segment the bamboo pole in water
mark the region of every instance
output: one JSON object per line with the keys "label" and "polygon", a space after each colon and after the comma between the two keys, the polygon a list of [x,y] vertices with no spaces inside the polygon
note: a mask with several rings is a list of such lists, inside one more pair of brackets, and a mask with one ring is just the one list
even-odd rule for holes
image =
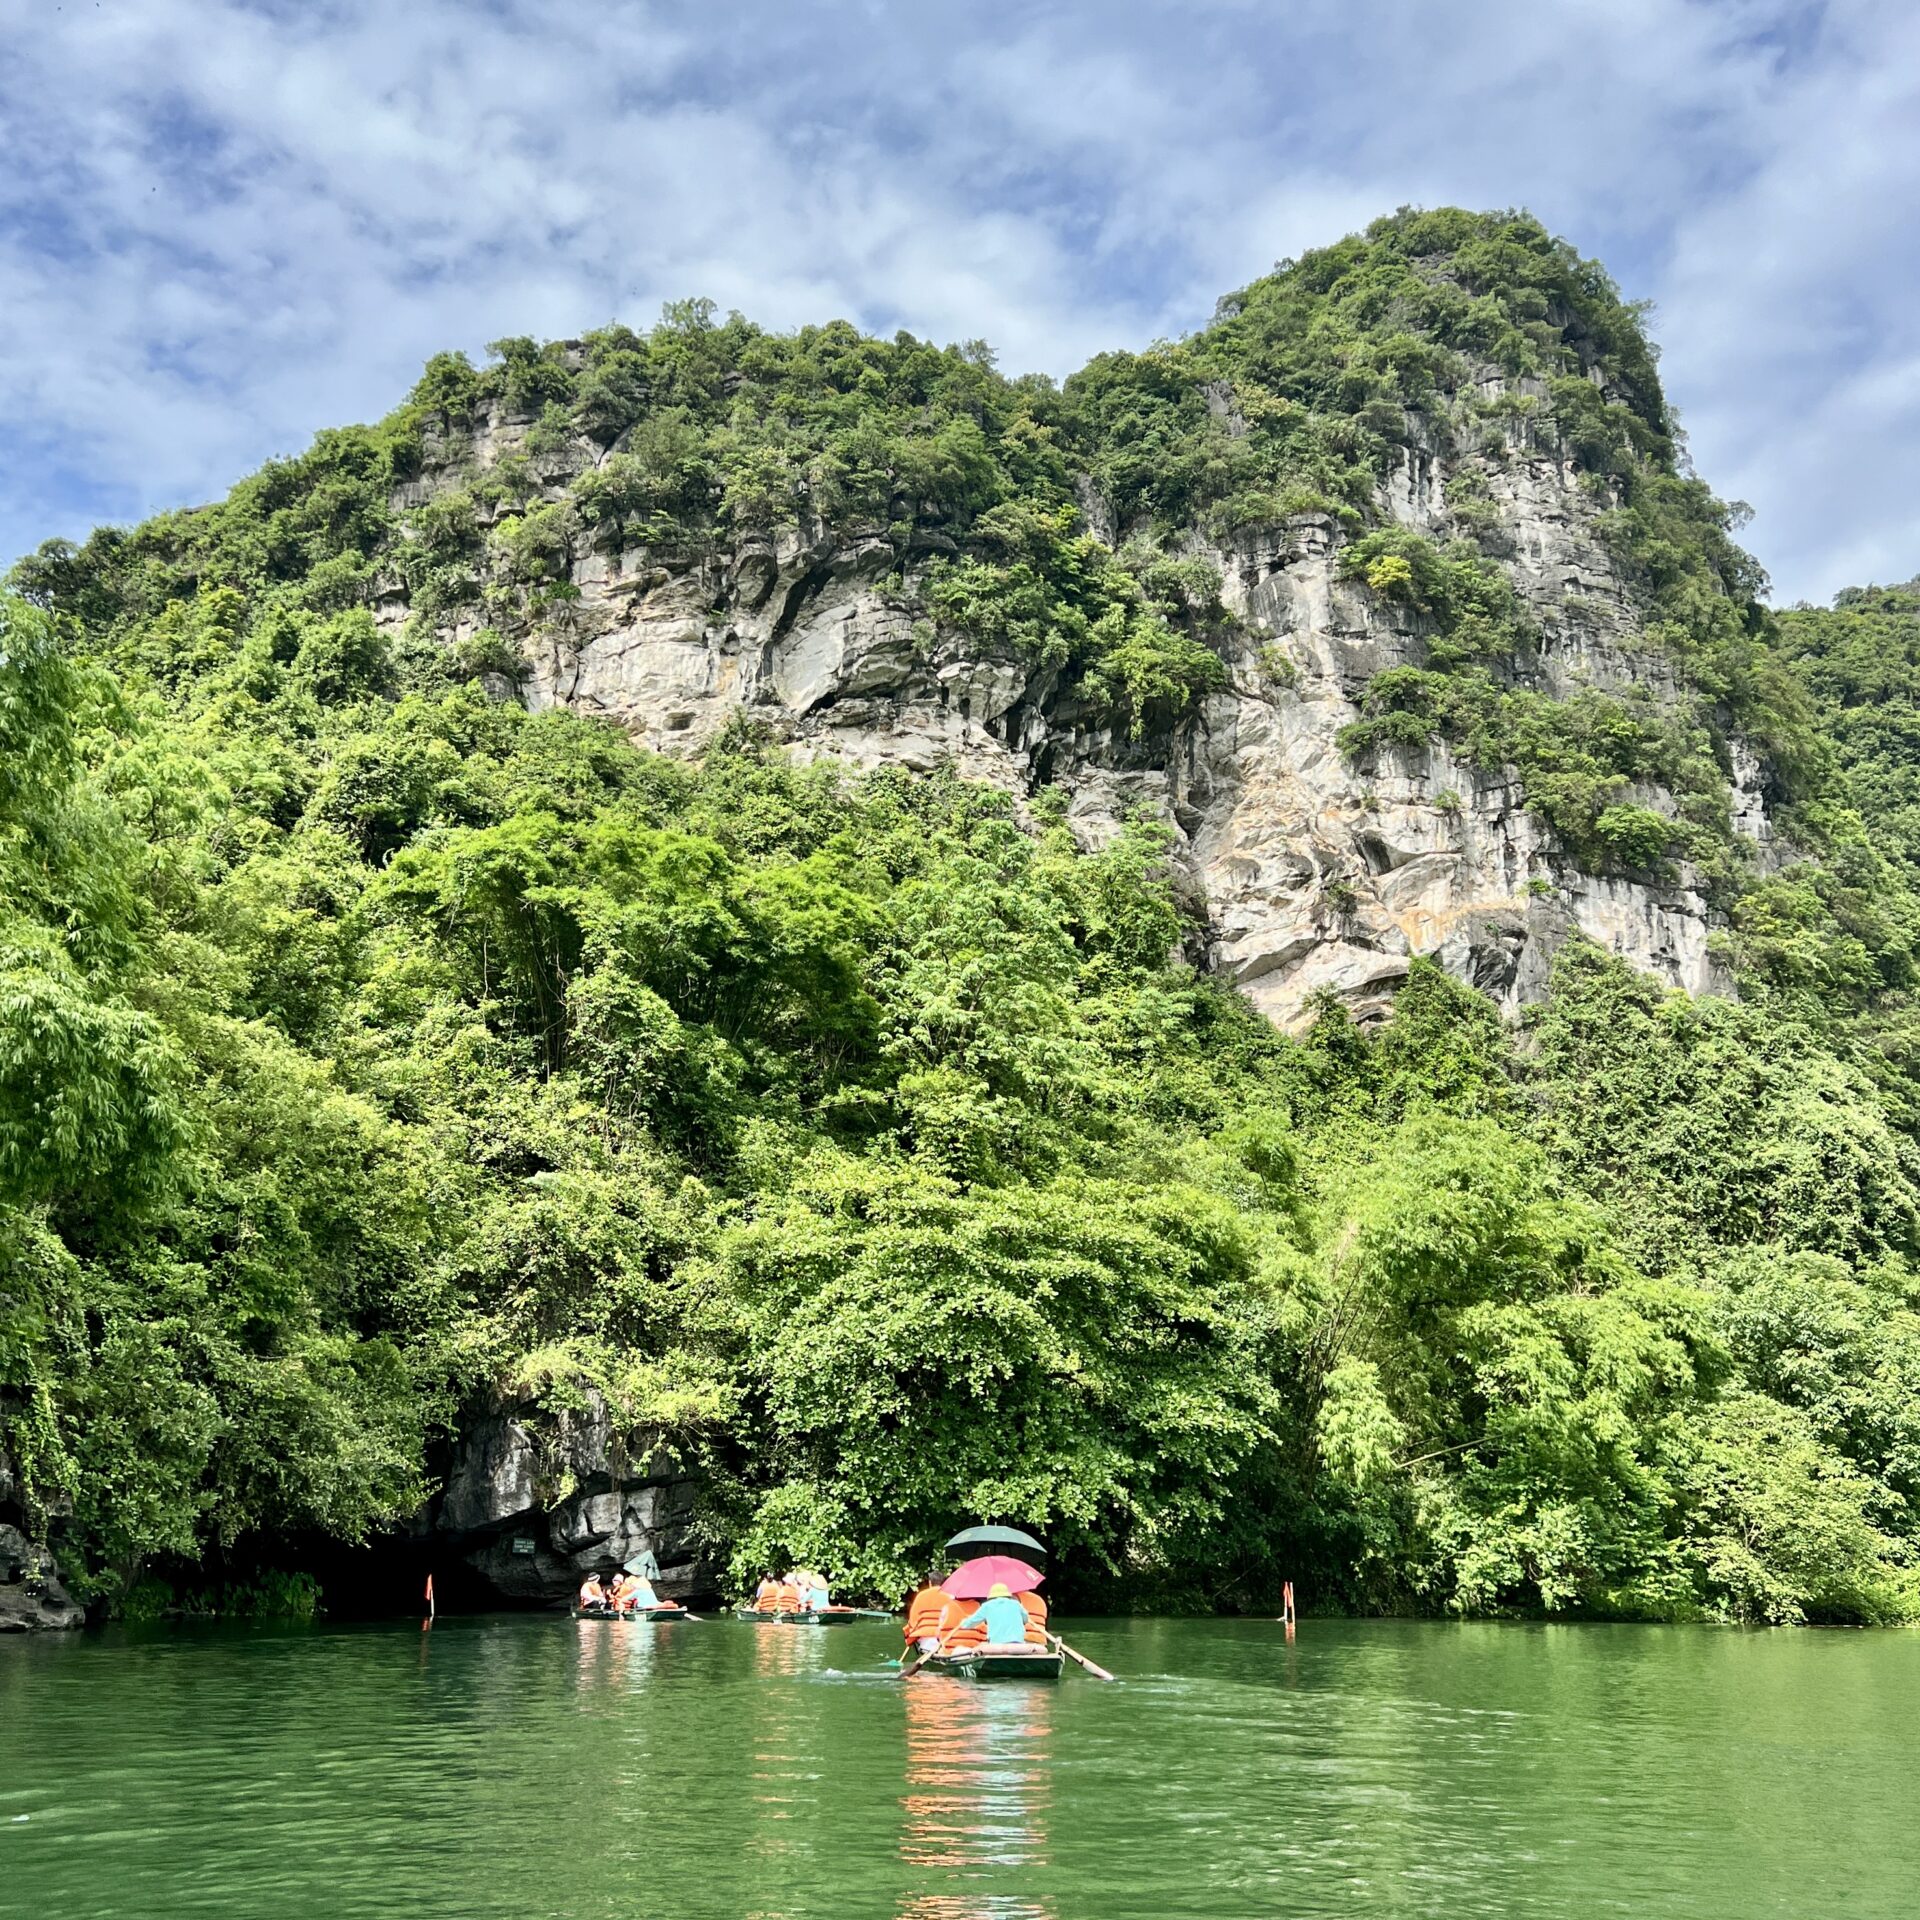
{"label": "bamboo pole in water", "polygon": [[1046,1638],[1059,1652],[1072,1659],[1096,1677],[1104,1681],[1113,1682],[1116,1677],[1072,1648],[1056,1634],[1046,1631]]}

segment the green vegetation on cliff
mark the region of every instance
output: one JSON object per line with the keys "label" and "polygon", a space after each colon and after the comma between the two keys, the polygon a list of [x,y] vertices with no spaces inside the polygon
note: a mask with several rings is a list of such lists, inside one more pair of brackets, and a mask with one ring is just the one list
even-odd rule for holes
{"label": "green vegetation on cliff", "polygon": [[[1522,217],[1406,214],[1255,284],[1194,340],[1100,360],[1062,387],[999,377],[986,354],[826,327],[778,337],[695,305],[564,348],[502,341],[484,372],[444,355],[389,422],[330,434],[212,505],[24,561],[0,612],[0,1434],[24,1510],[108,1600],[210,1557],[270,1565],[302,1537],[363,1538],[419,1505],[433,1439],[500,1388],[560,1407],[588,1380],[708,1472],[712,1525],[743,1573],[791,1553],[885,1592],[958,1514],[1005,1513],[1048,1527],[1084,1594],[1263,1606],[1285,1576],[1348,1606],[1884,1620],[1920,1612],[1920,1167],[1908,994],[1920,758],[1903,715],[1920,661],[1911,596],[1863,596],[1832,615],[1767,616],[1725,510],[1683,473],[1640,323],[1599,274]],[[986,653],[1053,667],[1121,735],[1160,737],[1222,673],[1219,578],[1181,543],[1303,513],[1343,526],[1350,577],[1424,621],[1426,661],[1372,687],[1354,753],[1453,739],[1470,760],[1513,766],[1572,854],[1627,870],[1684,858],[1715,875],[1744,997],[1692,1004],[1577,946],[1524,1030],[1424,963],[1374,1034],[1331,1006],[1295,1041],[1190,964],[1156,826],[1083,851],[1047,789],[1028,806],[956,779],[795,768],[742,722],[695,767],[570,713],[530,714],[481,683],[570,616],[572,563],[597,545],[724,553],[793,524],[883,545],[919,615]],[[1545,432],[1591,476],[1687,699],[1672,713],[1599,692],[1560,702],[1512,683],[1532,635],[1467,488],[1448,545],[1371,523],[1394,450],[1444,430],[1487,451]],[[1729,740],[1753,744],[1808,857],[1764,878],[1743,869],[1726,817]],[[412,483],[500,407],[532,423],[523,450],[431,495]],[[398,579],[413,616],[397,633],[371,609]]]}

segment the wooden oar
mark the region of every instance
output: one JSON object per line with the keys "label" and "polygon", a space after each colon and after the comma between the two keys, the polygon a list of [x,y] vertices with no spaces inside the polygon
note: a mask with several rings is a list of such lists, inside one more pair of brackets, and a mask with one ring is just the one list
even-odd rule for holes
{"label": "wooden oar", "polygon": [[1059,1652],[1072,1659],[1084,1669],[1103,1681],[1115,1682],[1116,1677],[1069,1646],[1056,1634],[1046,1630],[1046,1638]]}
{"label": "wooden oar", "polygon": [[901,1677],[909,1677],[936,1654],[949,1651],[946,1641],[936,1641],[935,1646],[919,1653],[916,1658],[901,1663],[900,1669]]}

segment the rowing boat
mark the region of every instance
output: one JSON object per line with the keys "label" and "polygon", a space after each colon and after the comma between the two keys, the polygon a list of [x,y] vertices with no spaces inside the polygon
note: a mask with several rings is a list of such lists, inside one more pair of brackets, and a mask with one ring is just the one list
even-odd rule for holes
{"label": "rowing boat", "polygon": [[1065,1657],[1047,1646],[990,1644],[930,1655],[917,1671],[947,1674],[972,1680],[1006,1679],[1057,1680],[1062,1674]]}
{"label": "rowing boat", "polygon": [[734,1610],[737,1617],[751,1623],[814,1626],[842,1625],[858,1620],[892,1620],[897,1616],[886,1610],[831,1606],[825,1609],[773,1609],[738,1607]]}
{"label": "rowing boat", "polygon": [[659,1621],[688,1617],[688,1608],[675,1604],[663,1604],[658,1606],[621,1611],[604,1607],[572,1608],[572,1617],[578,1620],[594,1620],[614,1622]]}

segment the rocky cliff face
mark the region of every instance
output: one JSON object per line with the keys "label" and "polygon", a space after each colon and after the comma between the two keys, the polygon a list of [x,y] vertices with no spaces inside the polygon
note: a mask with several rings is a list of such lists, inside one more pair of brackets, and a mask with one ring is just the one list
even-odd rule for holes
{"label": "rocky cliff face", "polygon": [[0,1524],[0,1632],[76,1628],[84,1624],[85,1609],[67,1593],[52,1554],[12,1525]]}
{"label": "rocky cliff face", "polygon": [[661,1572],[656,1584],[664,1597],[695,1600],[717,1592],[717,1576],[693,1533],[697,1480],[658,1446],[629,1447],[598,1390],[584,1388],[578,1408],[549,1416],[530,1406],[500,1405],[462,1423],[442,1492],[415,1521],[415,1537],[434,1552],[457,1555],[496,1599],[519,1602],[552,1601],[570,1596],[587,1574],[612,1568],[641,1553],[653,1553]]}
{"label": "rocky cliff face", "polygon": [[[751,716],[802,757],[830,756],[856,767],[953,768],[1026,796],[1051,783],[1069,794],[1069,821],[1089,844],[1111,836],[1129,810],[1144,806],[1173,829],[1178,873],[1206,928],[1206,959],[1283,1026],[1301,1021],[1315,992],[1331,988],[1364,1017],[1383,1009],[1414,956],[1427,954],[1512,1009],[1541,993],[1555,946],[1575,930],[1688,992],[1723,988],[1704,889],[1683,864],[1668,883],[1583,873],[1526,805],[1515,779],[1457,762],[1443,746],[1389,749],[1357,765],[1336,744],[1370,675],[1425,658],[1421,617],[1340,575],[1341,525],[1311,512],[1217,545],[1194,533],[1187,551],[1217,566],[1234,623],[1225,682],[1168,732],[1136,742],[1117,732],[1051,671],[996,657],[922,617],[916,589],[945,543],[933,535],[904,561],[890,540],[792,532],[705,557],[641,547],[570,554],[571,599],[525,639],[525,674],[492,679],[501,696],[610,716],[663,753],[698,754],[735,713]],[[1584,686],[1670,704],[1679,693],[1672,660],[1638,640],[1643,612],[1595,529],[1606,502],[1549,439],[1530,444],[1525,430],[1495,453],[1408,450],[1379,490],[1380,516],[1441,539],[1463,530],[1448,505],[1450,479],[1470,480],[1481,548],[1504,563],[1542,638],[1537,653],[1510,664],[1514,682],[1563,698]],[[404,512],[526,451],[527,427],[497,415],[474,433],[439,446],[427,473],[396,502]],[[1754,760],[1735,744],[1733,823],[1765,863],[1771,830]],[[602,454],[584,439],[534,464],[550,500]],[[378,617],[396,629],[410,617],[404,588],[392,582]],[[443,640],[470,640],[479,611],[437,621]],[[1081,503],[1097,533],[1118,537],[1091,493]],[[1650,787],[1633,798],[1670,814],[1672,797]],[[1485,392],[1535,396],[1489,372]]]}
{"label": "rocky cliff face", "polygon": [[[86,1609],[66,1591],[56,1559],[44,1542],[33,1539],[34,1523],[24,1503],[18,1471],[4,1448],[0,1448],[0,1633],[83,1626]],[[60,1517],[65,1518],[69,1503],[60,1502]]]}

